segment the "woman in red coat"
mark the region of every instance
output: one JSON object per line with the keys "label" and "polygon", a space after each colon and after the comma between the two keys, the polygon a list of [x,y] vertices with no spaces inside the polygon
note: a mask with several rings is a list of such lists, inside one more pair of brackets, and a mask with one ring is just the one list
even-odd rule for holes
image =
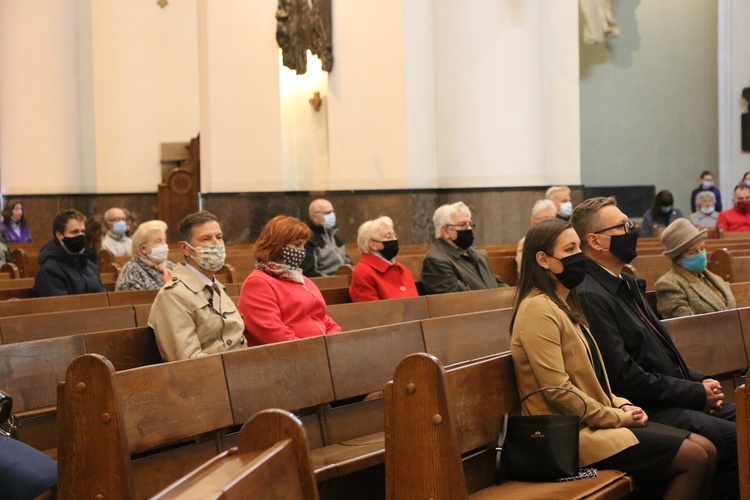
{"label": "woman in red coat", "polygon": [[248,345],[256,345],[287,341],[340,332],[341,328],[328,316],[325,302],[317,286],[302,274],[300,266],[305,256],[304,245],[311,233],[307,225],[293,217],[280,215],[269,221],[262,230],[255,246],[256,269],[248,276],[243,285],[237,308],[243,317]]}
{"label": "woman in red coat", "polygon": [[349,293],[353,302],[368,301],[409,297],[414,297],[418,295],[417,289],[410,271],[404,266],[395,260],[399,247],[392,220],[387,215],[364,223],[359,228],[357,241],[362,254],[361,258],[353,270]]}

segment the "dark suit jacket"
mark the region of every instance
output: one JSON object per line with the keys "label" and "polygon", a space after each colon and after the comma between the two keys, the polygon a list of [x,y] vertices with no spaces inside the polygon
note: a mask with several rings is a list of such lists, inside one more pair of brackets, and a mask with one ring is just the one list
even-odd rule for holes
{"label": "dark suit jacket", "polygon": [[[645,282],[626,274],[621,277],[614,276],[593,261],[588,261],[587,274],[583,283],[576,289],[584,312],[590,325],[590,329],[600,348],[613,392],[648,410],[676,407],[700,410],[705,406],[706,394],[701,381],[705,375],[688,367],[674,345],[668,333],[649,306],[644,294]],[[654,332],[638,311],[634,299],[658,332]]]}
{"label": "dark suit jacket", "polygon": [[423,261],[421,279],[427,294],[434,294],[464,291],[489,289],[507,285],[493,273],[487,255],[470,247],[465,253],[441,238],[436,241],[436,245],[428,251]]}

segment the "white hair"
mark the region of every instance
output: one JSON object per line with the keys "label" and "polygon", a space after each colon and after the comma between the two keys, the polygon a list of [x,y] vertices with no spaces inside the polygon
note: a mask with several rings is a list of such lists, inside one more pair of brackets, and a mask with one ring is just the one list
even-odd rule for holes
{"label": "white hair", "polygon": [[535,202],[532,208],[531,213],[531,219],[536,218],[540,212],[547,210],[551,210],[556,216],[557,210],[555,204],[549,199],[540,199]]}
{"label": "white hair", "polygon": [[369,242],[373,240],[380,240],[382,230],[393,231],[393,222],[391,218],[386,216],[382,216],[377,219],[366,221],[359,227],[357,235],[357,244],[362,253],[367,254],[372,253],[372,251],[369,247]]}
{"label": "white hair", "polygon": [[546,192],[545,197],[550,200],[554,197],[555,194],[561,191],[565,191],[567,195],[571,193],[570,188],[566,186],[551,186]]}
{"label": "white hair", "polygon": [[140,246],[147,244],[154,234],[158,232],[162,232],[166,233],[167,225],[164,221],[158,220],[150,220],[152,221],[147,221],[140,224],[132,236],[132,247],[134,256],[140,255]]}
{"label": "white hair", "polygon": [[710,199],[715,205],[716,201],[716,198],[713,192],[709,191],[703,191],[696,195],[695,200],[696,205],[700,204],[704,199]]}
{"label": "white hair", "polygon": [[460,212],[466,213],[471,218],[471,212],[468,206],[461,201],[455,203],[443,205],[436,209],[433,215],[433,222],[435,230],[435,238],[441,238],[441,228],[446,225],[452,224],[453,222],[454,215]]}

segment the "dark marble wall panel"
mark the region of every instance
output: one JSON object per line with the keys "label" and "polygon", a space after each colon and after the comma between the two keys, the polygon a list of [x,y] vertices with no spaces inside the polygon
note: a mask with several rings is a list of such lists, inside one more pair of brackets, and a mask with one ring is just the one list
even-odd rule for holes
{"label": "dark marble wall panel", "polygon": [[[476,233],[476,245],[513,244],[524,235],[528,227],[531,207],[536,200],[544,197],[545,188],[527,188],[371,191],[336,191],[322,195],[331,201],[337,213],[340,236],[347,242],[355,242],[358,227],[362,222],[384,215],[391,217],[402,244],[430,243],[434,241],[433,212],[439,205],[461,201],[468,205],[478,226]],[[285,214],[307,221],[309,204],[315,197],[306,192],[274,193],[232,193],[208,194],[203,196],[203,208],[214,213],[221,222],[226,241],[231,244],[254,242],[265,223],[276,215]],[[87,216],[102,212],[111,206],[120,206],[131,210],[139,222],[156,218],[157,194],[131,194],[127,195],[46,195],[18,197],[24,203],[32,233],[36,241],[43,241],[50,237],[52,219],[59,210],[70,207],[76,208]],[[573,193],[574,205],[583,199],[583,188],[574,188]]]}

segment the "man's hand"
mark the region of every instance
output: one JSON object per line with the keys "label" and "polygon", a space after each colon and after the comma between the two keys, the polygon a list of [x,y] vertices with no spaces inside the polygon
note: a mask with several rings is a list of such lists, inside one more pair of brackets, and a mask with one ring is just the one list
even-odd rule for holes
{"label": "man's hand", "polygon": [[706,402],[703,410],[707,413],[713,413],[720,409],[723,403],[724,395],[723,391],[719,382],[713,379],[704,379],[702,382],[706,391]]}

